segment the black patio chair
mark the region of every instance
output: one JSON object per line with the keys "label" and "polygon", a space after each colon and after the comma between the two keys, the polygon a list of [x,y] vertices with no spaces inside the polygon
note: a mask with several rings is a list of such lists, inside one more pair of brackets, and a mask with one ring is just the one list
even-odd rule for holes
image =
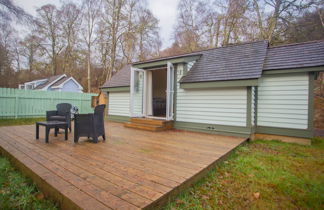
{"label": "black patio chair", "polygon": [[100,105],[96,106],[93,114],[75,114],[74,127],[74,142],[77,143],[80,137],[91,137],[94,143],[98,143],[98,137],[101,135],[104,141],[105,139],[104,117],[104,113],[105,105]]}
{"label": "black patio chair", "polygon": [[68,123],[68,127],[71,133],[72,129],[71,128],[71,111],[72,105],[68,103],[59,103],[61,104],[57,104],[56,109],[57,107],[57,110],[49,111],[46,112],[46,121],[63,121]]}

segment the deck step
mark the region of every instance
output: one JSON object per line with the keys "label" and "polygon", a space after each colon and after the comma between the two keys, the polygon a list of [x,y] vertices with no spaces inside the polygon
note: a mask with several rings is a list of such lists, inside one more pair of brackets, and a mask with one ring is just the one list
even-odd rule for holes
{"label": "deck step", "polygon": [[124,126],[130,128],[134,128],[143,130],[154,131],[161,131],[167,129],[163,126],[153,125],[148,124],[144,124],[131,122],[128,122],[124,124]]}
{"label": "deck step", "polygon": [[173,128],[173,121],[160,120],[156,119],[146,118],[131,118],[131,121],[124,124],[126,126],[124,127],[143,129],[141,130],[159,131],[171,129]]}
{"label": "deck step", "polygon": [[161,120],[156,119],[144,118],[131,118],[131,122],[136,123],[144,124],[157,125],[162,126],[168,123],[169,122],[171,121]]}

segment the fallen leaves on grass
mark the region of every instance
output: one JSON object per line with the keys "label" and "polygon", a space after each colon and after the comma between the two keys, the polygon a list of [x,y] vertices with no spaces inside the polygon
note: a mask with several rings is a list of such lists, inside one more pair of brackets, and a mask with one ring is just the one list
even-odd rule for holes
{"label": "fallen leaves on grass", "polygon": [[44,198],[44,194],[40,192],[39,192],[35,195],[36,199],[41,200],[45,199]]}
{"label": "fallen leaves on grass", "polygon": [[177,198],[176,203],[178,206],[184,204],[184,201],[180,199],[178,199]]}
{"label": "fallen leaves on grass", "polygon": [[259,192],[255,192],[254,194],[253,192],[253,195],[255,199],[259,199],[260,195],[260,193]]}
{"label": "fallen leaves on grass", "polygon": [[209,198],[210,197],[206,195],[202,195],[201,198],[204,200],[208,200]]}

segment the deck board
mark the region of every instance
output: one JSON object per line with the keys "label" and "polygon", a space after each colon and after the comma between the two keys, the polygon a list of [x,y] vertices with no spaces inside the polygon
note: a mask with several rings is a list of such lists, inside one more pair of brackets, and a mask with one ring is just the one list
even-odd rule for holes
{"label": "deck board", "polygon": [[73,133],[69,134],[69,140],[64,142],[64,135],[60,134],[55,138],[52,131],[50,135],[49,144],[45,144],[43,127],[40,127],[40,140],[35,139],[35,125],[0,127],[0,147],[3,153],[10,157],[13,162],[25,173],[32,178],[45,194],[58,201],[62,207],[89,209],[125,209],[153,208],[162,205],[172,196],[176,195],[180,189],[189,185],[198,177],[208,170],[221,158],[244,141],[244,138],[205,134],[201,133],[174,130],[159,132],[153,132],[124,128],[122,124],[106,122],[106,131],[107,141],[96,144],[91,143],[81,138],[78,144],[73,144]]}

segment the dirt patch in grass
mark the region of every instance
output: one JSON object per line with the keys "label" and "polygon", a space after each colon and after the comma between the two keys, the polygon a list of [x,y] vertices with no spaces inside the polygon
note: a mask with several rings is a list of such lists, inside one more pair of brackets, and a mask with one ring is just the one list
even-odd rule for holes
{"label": "dirt patch in grass", "polygon": [[182,194],[173,202],[168,204],[166,209],[324,209],[324,139],[314,139],[312,146],[306,146],[276,141],[254,141],[238,148],[227,160],[222,163],[205,178],[196,184],[187,191]]}
{"label": "dirt patch in grass", "polygon": [[54,209],[59,209],[54,203],[50,201],[45,199],[43,194],[38,190],[31,180],[25,177],[18,171],[14,169],[6,158],[0,156],[0,209]]}
{"label": "dirt patch in grass", "polygon": [[280,151],[277,149],[268,145],[262,144],[250,144],[250,148],[253,150],[254,150],[270,154],[275,155],[280,154]]}

